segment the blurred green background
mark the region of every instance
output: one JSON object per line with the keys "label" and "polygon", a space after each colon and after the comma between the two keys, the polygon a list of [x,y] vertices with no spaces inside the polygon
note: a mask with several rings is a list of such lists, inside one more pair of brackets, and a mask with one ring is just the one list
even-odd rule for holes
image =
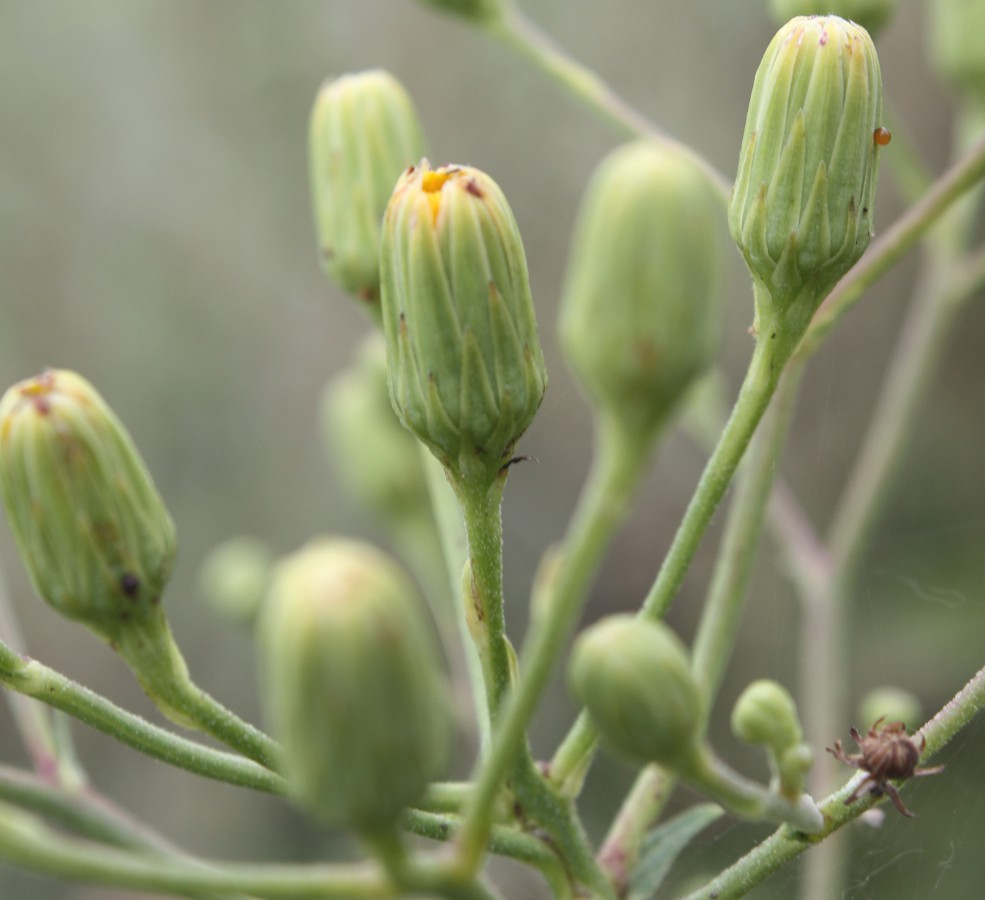
{"label": "blurred green background", "polygon": [[[0,383],[5,386],[50,365],[76,369],[94,382],[132,431],[178,524],[181,549],[168,604],[177,636],[200,683],[249,719],[258,719],[251,638],[220,621],[195,592],[196,571],[207,550],[228,536],[248,531],[285,553],[319,531],[381,537],[343,495],[318,439],[315,411],[323,383],[346,364],[367,324],[319,272],[306,180],[306,127],[310,102],[324,77],[381,65],[402,79],[420,108],[436,162],[471,163],[491,173],[511,199],[526,245],[551,382],[543,408],[521,447],[537,461],[514,468],[504,507],[509,626],[516,641],[523,636],[529,582],[541,552],[561,535],[589,461],[590,417],[560,358],[552,331],[572,220],[590,170],[619,140],[587,112],[499,45],[405,0],[0,0]],[[985,311],[974,303],[949,344],[888,511],[865,561],[849,655],[856,694],[886,682],[908,687],[935,710],[983,664],[985,497],[982,342]],[[726,174],[734,169],[753,72],[774,29],[763,1],[524,0],[528,14],[656,122],[694,145]],[[78,749],[96,787],[183,844],[207,856],[243,859],[313,859],[352,852],[343,836],[320,834],[280,801],[204,782],[157,765],[79,725]],[[948,773],[913,785],[905,797],[920,818],[907,821],[890,812],[881,830],[856,828],[848,898],[978,898],[985,876],[982,780],[985,726],[978,721],[941,755]],[[825,524],[852,459],[915,278],[917,257],[911,254],[845,322],[812,365],[783,470],[817,523]],[[633,608],[645,593],[700,471],[702,459],[689,440],[669,440],[594,591],[588,616]],[[742,687],[755,676],[795,682],[798,606],[768,540],[720,707],[716,744],[748,774],[765,777],[764,764],[728,736],[726,711]],[[0,527],[0,557],[31,654],[156,722],[160,718],[109,650],[34,599],[4,523]],[[907,0],[879,43],[885,84],[899,120],[936,171],[948,160],[952,100],[925,64],[925,5]],[[730,821],[700,838],[679,867],[682,880],[716,869],[747,850],[767,830]],[[730,319],[722,360],[734,392],[750,352],[751,290],[736,253]],[[0,897],[90,900],[138,896],[28,875],[2,863]],[[590,829],[598,837],[633,773],[603,760],[585,793]],[[712,531],[670,618],[685,637],[692,635],[718,532]],[[548,755],[574,715],[562,685],[556,684],[536,724],[535,750]],[[0,707],[0,762],[20,765],[24,759],[6,707]],[[884,163],[876,223],[884,230],[902,208]],[[542,897],[540,885],[509,865],[498,871],[509,897]],[[795,897],[799,867],[790,866],[754,893],[757,898]]]}

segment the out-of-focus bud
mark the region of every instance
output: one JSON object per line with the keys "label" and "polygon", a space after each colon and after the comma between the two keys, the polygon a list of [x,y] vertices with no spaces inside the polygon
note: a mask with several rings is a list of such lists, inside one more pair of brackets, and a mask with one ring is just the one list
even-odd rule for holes
{"label": "out-of-focus bud", "polygon": [[263,541],[247,536],[228,539],[212,549],[203,561],[199,571],[199,588],[203,597],[225,618],[241,624],[252,625],[268,583],[273,559],[271,551]]}
{"label": "out-of-focus bud", "polygon": [[787,798],[794,799],[802,795],[806,774],[813,764],[813,755],[809,747],[803,743],[803,734],[795,704],[788,691],[773,680],[759,680],[749,685],[736,701],[731,718],[732,730],[739,739],[751,744],[764,746],[768,751],[778,790]]}
{"label": "out-of-focus bud", "polygon": [[488,23],[501,18],[506,8],[508,0],[421,0],[424,5],[428,6],[481,23]]}
{"label": "out-of-focus bud", "polygon": [[865,731],[880,719],[903,722],[911,732],[917,729],[923,722],[922,704],[914,694],[901,688],[890,686],[875,688],[864,696],[859,705],[859,722]]}
{"label": "out-of-focus bud", "polygon": [[836,15],[861,25],[873,36],[892,18],[899,4],[899,0],[771,0],[770,7],[777,23],[781,24],[794,17],[820,14],[827,15]]}
{"label": "out-of-focus bud", "polygon": [[322,436],[336,467],[354,498],[383,520],[424,512],[430,516],[430,502],[418,444],[396,418],[388,395],[385,344],[379,334],[372,334],[362,345],[355,364],[334,378],[327,386],[323,395],[321,411]]}
{"label": "out-of-focus bud", "polygon": [[379,238],[383,214],[398,176],[425,154],[425,142],[418,114],[407,92],[393,76],[379,69],[341,77],[325,83],[317,96],[310,119],[309,140],[311,187],[322,262],[327,273],[342,289],[359,300],[378,322],[379,316]]}
{"label": "out-of-focus bud", "polygon": [[617,615],[602,620],[583,632],[574,646],[569,669],[570,682],[575,695],[586,708],[592,721],[602,736],[616,751],[638,763],[656,762],[674,768],[685,763],[698,749],[703,713],[703,698],[692,673],[686,648],[673,632],[662,623],[643,620],[627,615]]}
{"label": "out-of-focus bud", "polygon": [[107,640],[115,643],[122,628],[160,617],[159,600],[170,575],[176,549],[175,526],[126,429],[88,381],[66,370],[47,370],[40,375],[12,386],[0,401],[0,486],[14,537],[36,591],[61,614],[82,622]]}
{"label": "out-of-focus bud", "polygon": [[538,336],[523,247],[511,209],[497,184],[481,171],[463,166],[447,166],[432,170],[426,160],[400,178],[385,214],[381,251],[382,301],[391,402],[404,425],[424,442],[455,479],[492,482],[510,460],[514,446],[536,414],[546,386],[546,373]]}
{"label": "out-of-focus bud", "polygon": [[959,90],[973,96],[979,104],[985,104],[985,53],[982,42],[985,31],[985,0],[931,0],[931,36],[930,57],[939,74]]}
{"label": "out-of-focus bud", "polygon": [[264,674],[261,686],[269,721],[283,744],[283,767],[293,797],[319,820],[370,832],[388,826],[405,806],[417,799],[429,781],[440,775],[449,747],[451,717],[447,693],[440,674],[438,654],[411,582],[387,556],[369,545],[344,539],[324,538],[311,543],[278,565],[257,626]]}
{"label": "out-of-focus bud", "polygon": [[736,182],[729,203],[730,230],[761,290],[757,290],[757,319],[767,316],[769,326],[798,339],[822,299],[862,255],[871,238],[879,143],[889,134],[881,129],[881,74],[874,45],[865,29],[835,16],[797,17],[780,29],[769,46],[755,78],[742,145]]}
{"label": "out-of-focus bud", "polygon": [[741,741],[756,745],[765,745],[780,750],[800,742],[803,736],[795,704],[788,691],[774,680],[758,680],[749,685],[736,701],[731,718],[732,730]]}
{"label": "out-of-focus bud", "polygon": [[575,231],[559,323],[560,337],[567,361],[594,402],[623,426],[647,432],[660,424],[694,380],[712,363],[723,323],[723,271],[726,241],[722,203],[702,170],[683,154],[652,142],[640,141],[616,149],[600,164],[587,189]]}

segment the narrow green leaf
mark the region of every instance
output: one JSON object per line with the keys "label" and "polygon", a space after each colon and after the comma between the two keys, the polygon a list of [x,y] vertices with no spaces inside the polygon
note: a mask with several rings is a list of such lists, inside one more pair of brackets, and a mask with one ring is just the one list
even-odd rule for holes
{"label": "narrow green leaf", "polygon": [[632,876],[627,900],[651,900],[670,870],[678,855],[696,835],[723,814],[722,808],[715,804],[703,804],[688,809],[647,834],[642,844],[639,863]]}

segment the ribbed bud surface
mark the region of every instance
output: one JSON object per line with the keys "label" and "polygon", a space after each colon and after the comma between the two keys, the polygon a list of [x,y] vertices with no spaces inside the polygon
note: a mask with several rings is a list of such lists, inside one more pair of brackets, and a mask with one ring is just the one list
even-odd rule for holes
{"label": "ribbed bud surface", "polygon": [[402,809],[418,798],[428,782],[439,775],[447,757],[451,720],[447,693],[440,674],[439,656],[424,619],[424,610],[408,578],[387,556],[367,544],[336,538],[315,540],[278,566],[257,627],[263,666],[262,692],[269,718],[284,747],[284,769],[293,797],[321,821],[371,831],[390,824]]}
{"label": "ribbed bud surface", "polygon": [[729,204],[729,228],[755,278],[768,290],[779,316],[806,289],[819,301],[864,253],[872,234],[878,149],[874,133],[881,125],[881,75],[874,46],[866,30],[834,15],[794,18],[775,35],[757,72],[751,97],[736,181]]}
{"label": "ribbed bud surface", "polygon": [[379,293],[379,238],[383,214],[398,176],[425,153],[425,142],[418,114],[407,92],[393,76],[381,69],[343,76],[325,84],[319,92],[311,114],[309,129],[309,159],[311,188],[322,262],[327,273],[343,290],[369,305],[374,315],[378,315]]}
{"label": "ribbed bud surface", "polygon": [[490,480],[509,461],[515,444],[535,416],[546,386],[546,373],[539,341],[522,242],[511,210],[496,182],[480,171],[466,166],[447,166],[434,170],[424,161],[400,178],[386,212],[381,251],[382,298],[391,402],[404,425],[422,440],[448,469],[459,474],[470,472]]}
{"label": "ribbed bud surface", "polygon": [[63,370],[49,370],[10,388],[0,401],[0,486],[13,534],[36,591],[61,614],[86,624],[108,640],[113,640],[126,622],[138,622],[154,613],[170,573],[177,548],[174,524],[126,429],[89,382],[77,374]]}
{"label": "ribbed bud surface", "polygon": [[723,272],[726,240],[723,205],[702,171],[683,153],[641,140],[614,150],[598,167],[586,191],[577,222],[560,315],[559,332],[566,359],[593,402],[628,427],[645,430],[660,422],[713,360],[723,323]]}

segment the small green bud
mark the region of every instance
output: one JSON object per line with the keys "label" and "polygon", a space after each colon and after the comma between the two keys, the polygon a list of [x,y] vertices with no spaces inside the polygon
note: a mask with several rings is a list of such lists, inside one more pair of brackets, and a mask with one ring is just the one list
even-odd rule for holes
{"label": "small green bud", "polygon": [[372,334],[361,347],[355,364],[334,378],[327,386],[323,395],[321,413],[322,435],[337,468],[354,498],[382,520],[425,512],[430,516],[430,501],[418,443],[401,425],[394,413],[388,394],[385,345],[380,335]]}
{"label": "small green bud", "polygon": [[312,542],[277,566],[258,624],[264,679],[261,686],[267,714],[284,748],[283,766],[293,798],[326,824],[347,824],[363,832],[386,827],[442,771],[449,747],[451,718],[448,697],[439,669],[439,657],[412,584],[392,560],[368,544],[325,537]]}
{"label": "small green bud", "polygon": [[265,543],[255,538],[244,536],[230,539],[213,548],[203,561],[199,571],[199,584],[201,596],[226,618],[235,622],[249,625],[254,621],[261,601],[266,591],[273,559],[271,551]]}
{"label": "small green bud", "polygon": [[913,693],[897,687],[886,686],[874,689],[864,696],[859,705],[859,724],[863,726],[863,731],[869,728],[880,718],[890,722],[901,721],[912,731],[916,730],[923,721],[923,713],[921,701]]}
{"label": "small green bud", "polygon": [[463,166],[445,166],[433,171],[426,160],[400,178],[385,214],[381,251],[382,303],[391,401],[402,423],[425,443],[454,477],[491,482],[511,458],[513,448],[534,417],[547,384],[521,238],[510,207],[496,183],[481,171]]}
{"label": "small green bud", "polygon": [[417,111],[403,86],[386,71],[376,70],[343,76],[322,85],[311,114],[309,132],[311,189],[322,260],[326,272],[343,290],[362,301],[377,320],[379,315],[379,237],[384,211],[398,176],[425,154],[425,142]]}
{"label": "small green bud", "polygon": [[560,339],[567,361],[594,402],[625,426],[648,431],[660,424],[697,377],[711,364],[718,346],[723,320],[723,274],[726,248],[721,202],[701,168],[681,153],[646,140],[619,147],[601,162],[586,191],[575,231],[559,321]]}
{"label": "small green bud", "polygon": [[692,672],[686,647],[666,625],[626,615],[604,618],[581,634],[574,647],[568,671],[572,690],[605,740],[618,752],[638,763],[656,762],[672,767],[680,766],[697,750],[703,721],[703,698]]}
{"label": "small green bud", "polygon": [[985,33],[985,0],[931,0],[931,38],[930,55],[932,63],[941,76],[956,88],[973,96],[981,103],[985,103],[985,49],[982,44]]}
{"label": "small green bud", "polygon": [[749,685],[736,701],[731,718],[732,730],[738,739],[751,744],[768,746],[779,752],[800,742],[803,736],[795,704],[788,691],[774,680],[758,680]]}
{"label": "small green bud", "polygon": [[159,600],[170,575],[176,549],[175,526],[128,432],[90,383],[77,374],[63,370],[47,370],[40,375],[12,386],[0,401],[0,486],[14,537],[36,591],[62,615],[82,622],[110,642],[116,641],[122,628],[159,619]]}
{"label": "small green bud", "polygon": [[866,29],[873,36],[893,17],[899,4],[899,0],[771,0],[770,7],[776,21],[781,24],[796,16],[804,16],[816,14],[835,15],[856,23]]}
{"label": "small green bud", "polygon": [[444,12],[470,19],[480,23],[487,23],[501,18],[505,10],[507,0],[421,0],[426,5],[438,9]]}
{"label": "small green bud", "polygon": [[878,143],[885,143],[881,126],[881,74],[874,46],[866,30],[836,16],[797,17],[779,30],[769,46],[755,78],[742,145],[736,182],[729,203],[729,228],[759,286],[756,314],[769,316],[770,324],[787,321],[796,338],[802,333],[821,300],[863,254],[872,234]]}

